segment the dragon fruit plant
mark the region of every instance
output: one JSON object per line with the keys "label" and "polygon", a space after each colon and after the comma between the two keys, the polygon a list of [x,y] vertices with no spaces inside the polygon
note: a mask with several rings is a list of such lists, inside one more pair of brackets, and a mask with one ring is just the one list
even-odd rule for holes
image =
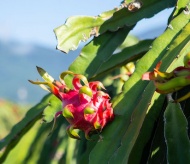
{"label": "dragon fruit plant", "polygon": [[[65,53],[77,50],[81,42],[90,41],[82,47],[76,59],[71,63],[66,72],[61,73],[59,81],[55,80],[45,71],[37,66],[37,70],[45,82],[29,81],[55,94],[45,96],[40,103],[29,110],[24,118],[12,128],[11,132],[4,138],[0,140],[0,163],[12,163],[13,158],[15,163],[57,163],[74,164],[79,163],[100,164],[127,164],[139,164],[143,163],[152,164],[158,163],[181,164],[190,163],[190,103],[189,99],[190,95],[190,7],[189,0],[124,0],[111,10],[103,12],[96,16],[90,16],[80,15],[69,17],[67,21],[53,30],[57,39],[57,49]],[[52,134],[48,136],[51,126],[38,124],[42,118],[42,112],[44,121],[48,123],[54,120],[57,125]],[[145,38],[138,39],[130,36],[131,32],[136,27],[143,33]],[[160,17],[164,18],[168,17],[167,24],[163,26],[162,32],[158,29],[162,23],[158,14],[163,10],[168,12]],[[132,61],[134,70],[122,70]],[[84,133],[87,139],[91,138],[94,142],[86,140],[83,136],[78,134],[78,129]],[[92,134],[101,132],[101,141],[97,134],[92,137]],[[154,29],[154,38],[148,38]],[[72,5],[71,11],[78,6]],[[87,7],[96,8],[93,4]],[[95,5],[103,5],[99,1]],[[107,94],[103,91],[106,86]],[[66,119],[61,119],[62,114]],[[151,17],[156,21],[151,21]],[[54,67],[53,63],[49,64]]]}
{"label": "dragon fruit plant", "polygon": [[[85,76],[68,71],[61,73],[60,78],[60,82],[52,78],[46,71],[39,67],[36,67],[39,73],[46,82],[38,82],[40,81],[35,82],[30,80],[31,83],[39,85],[43,88],[51,92],[61,100],[63,108],[55,114],[54,123],[57,117],[62,114],[67,120],[71,124],[67,128],[67,132],[69,136],[76,139],[80,139],[80,137],[74,129],[79,129],[85,132],[85,137],[89,140],[89,134],[95,131],[101,132],[105,125],[114,118],[113,109],[110,102],[110,98],[108,94],[100,90],[105,89],[102,83],[98,81],[88,82]],[[73,86],[73,89],[68,88],[64,81],[64,77],[69,74],[73,76],[72,82]]]}

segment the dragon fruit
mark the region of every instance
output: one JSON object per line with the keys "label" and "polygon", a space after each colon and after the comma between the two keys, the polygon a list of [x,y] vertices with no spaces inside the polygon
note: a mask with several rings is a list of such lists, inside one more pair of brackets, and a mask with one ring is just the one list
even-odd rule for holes
{"label": "dragon fruit", "polygon": [[[102,83],[98,81],[88,82],[85,76],[68,71],[61,73],[60,77],[60,81],[54,80],[46,71],[39,67],[36,67],[39,73],[46,82],[36,82],[29,80],[31,83],[39,85],[43,88],[51,92],[61,100],[63,108],[55,114],[54,122],[58,116],[62,114],[67,120],[71,124],[67,128],[67,132],[69,136],[76,139],[80,139],[80,137],[74,129],[79,129],[85,132],[85,137],[89,140],[89,134],[93,132],[101,132],[102,130],[109,121],[113,120],[114,116],[113,109],[110,102],[110,98],[108,94],[100,90],[105,89]],[[69,74],[73,76],[72,82],[73,88],[71,89],[67,87],[64,80],[65,76]]]}

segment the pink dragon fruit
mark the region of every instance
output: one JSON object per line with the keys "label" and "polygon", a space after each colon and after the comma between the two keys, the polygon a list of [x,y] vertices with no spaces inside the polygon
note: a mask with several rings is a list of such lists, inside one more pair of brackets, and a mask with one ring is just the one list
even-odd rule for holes
{"label": "pink dragon fruit", "polygon": [[[109,103],[110,98],[108,94],[99,89],[105,89],[102,83],[98,81],[88,82],[85,76],[68,71],[61,73],[60,78],[60,82],[55,80],[45,71],[41,68],[37,67],[39,73],[46,82],[38,82],[40,81],[35,82],[30,80],[31,83],[39,85],[43,88],[51,92],[61,100],[63,105],[63,109],[55,114],[54,122],[61,113],[65,117],[70,124],[67,130],[68,135],[73,138],[80,139],[80,137],[74,129],[79,129],[85,132],[85,137],[88,139],[91,132],[95,131],[100,132],[104,128],[106,124],[114,118],[113,109],[110,102]],[[72,82],[73,86],[73,89],[69,89],[66,85],[64,81],[64,77],[69,74],[73,76]]]}

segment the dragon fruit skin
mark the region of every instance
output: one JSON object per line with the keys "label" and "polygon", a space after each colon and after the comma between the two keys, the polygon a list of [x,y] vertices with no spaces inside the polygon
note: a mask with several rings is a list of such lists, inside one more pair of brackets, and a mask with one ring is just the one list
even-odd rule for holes
{"label": "dragon fruit skin", "polygon": [[[41,68],[37,67],[39,73],[46,82],[41,82],[37,81],[37,82],[30,81],[31,83],[39,85],[43,88],[51,92],[61,100],[62,102],[63,109],[55,114],[55,120],[61,113],[65,117],[70,124],[67,128],[67,132],[69,136],[73,138],[80,139],[80,137],[74,129],[79,129],[85,132],[86,139],[89,139],[89,133],[94,131],[101,132],[102,130],[109,121],[113,120],[114,116],[113,109],[110,102],[109,103],[110,98],[108,94],[99,89],[105,89],[102,83],[98,81],[88,82],[85,76],[79,74],[75,74],[69,71],[63,72],[60,76],[60,82],[55,80],[45,71]],[[68,74],[73,75],[72,83],[74,88],[69,89],[64,82],[64,77]],[[83,86],[82,84],[83,81]]]}

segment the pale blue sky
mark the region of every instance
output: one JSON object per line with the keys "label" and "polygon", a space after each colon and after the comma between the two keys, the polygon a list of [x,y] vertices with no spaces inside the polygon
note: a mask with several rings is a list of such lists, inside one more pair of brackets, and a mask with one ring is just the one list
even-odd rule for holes
{"label": "pale blue sky", "polygon": [[18,39],[22,41],[36,42],[42,44],[53,45],[57,43],[53,32],[53,29],[59,26],[64,23],[66,19],[70,16],[77,15],[97,15],[103,11],[111,9],[119,5],[120,1],[118,0],[106,1],[98,0],[94,1],[88,0],[56,0],[18,0],[14,1],[10,0],[0,1],[0,39],[8,39],[13,38]]}
{"label": "pale blue sky", "polygon": [[[79,1],[73,0],[40,0],[18,0],[14,1],[10,0],[0,1],[0,40],[7,41],[14,39],[24,42],[29,43],[38,43],[46,46],[55,47],[57,43],[55,36],[53,32],[53,29],[63,24],[64,24],[65,20],[70,16],[77,15],[93,15],[91,16],[97,15],[102,12],[107,10],[112,9],[120,4],[120,0],[103,0],[105,1],[99,0],[94,1],[88,0],[77,0]],[[168,15],[171,13],[171,9],[158,14],[157,18],[153,19],[152,23],[148,22],[148,27],[146,22],[141,22],[135,29],[134,33],[138,35],[142,33],[142,29],[149,29],[154,27],[154,24],[158,24],[158,16],[159,18],[159,25],[162,26],[166,24]]]}

